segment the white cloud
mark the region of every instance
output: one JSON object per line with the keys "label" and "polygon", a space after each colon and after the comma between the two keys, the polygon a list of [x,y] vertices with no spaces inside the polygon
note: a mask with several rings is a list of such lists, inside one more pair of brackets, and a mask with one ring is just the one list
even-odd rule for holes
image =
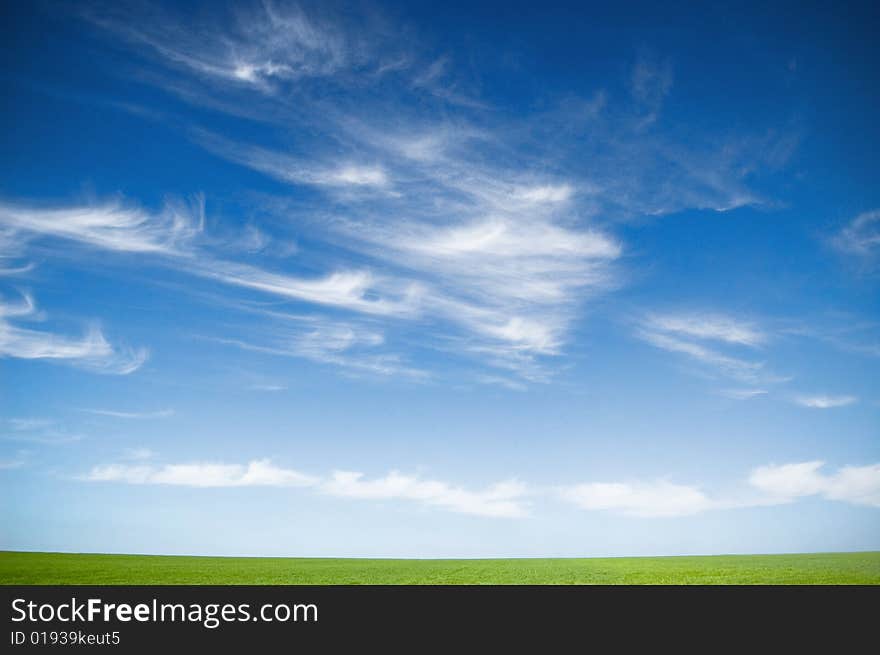
{"label": "white cloud", "polygon": [[805,407],[819,409],[827,409],[841,407],[853,404],[859,400],[853,396],[803,395],[794,398],[794,402]]}
{"label": "white cloud", "polygon": [[698,361],[719,369],[727,375],[746,381],[756,381],[764,363],[746,360],[724,354],[695,342],[681,339],[669,335],[652,332],[645,330],[641,330],[636,333],[640,338],[657,347],[665,350],[684,354]]}
{"label": "white cloud", "polygon": [[738,344],[748,346],[758,346],[766,340],[766,335],[751,323],[732,318],[724,315],[707,313],[709,314],[650,314],[644,322],[648,329],[701,339],[721,341],[732,344]]}
{"label": "white cloud", "polygon": [[384,477],[364,481],[362,473],[342,471],[336,471],[329,480],[321,484],[321,490],[327,494],[340,497],[371,500],[411,500],[461,513],[492,517],[518,518],[526,515],[527,511],[522,499],[527,493],[526,486],[515,481],[501,482],[480,491],[471,491],[439,481],[422,479],[393,471]]}
{"label": "white cloud", "polygon": [[872,465],[859,467],[849,466],[839,469],[829,480],[829,487],[824,493],[830,499],[844,501],[856,504],[880,507],[880,463]]}
{"label": "white cloud", "polygon": [[[27,273],[34,269],[35,266],[32,262],[21,266],[15,267],[0,268],[0,276],[13,276]],[[0,254],[0,259],[9,258],[9,255]],[[2,248],[4,244],[0,243],[0,248]]]}
{"label": "white cloud", "polygon": [[131,419],[150,419],[170,417],[174,414],[174,410],[170,409],[165,409],[148,412],[130,412],[102,409],[82,409],[81,411],[92,414],[116,418]]}
{"label": "white cloud", "polygon": [[[240,487],[259,486],[282,487],[312,487],[329,496],[365,500],[397,500],[412,501],[454,512],[489,517],[516,518],[526,516],[527,509],[523,499],[529,493],[525,485],[515,481],[500,482],[480,490],[473,491],[440,481],[423,479],[394,471],[383,477],[370,480],[363,479],[363,473],[337,471],[325,479],[274,466],[268,459],[252,461],[246,465],[214,463],[168,464],[161,466],[146,464],[124,464],[116,463],[95,467],[81,479],[93,482],[116,482],[140,485],[169,485],[195,487]],[[153,457],[153,452],[137,450],[128,459],[147,459]]]}
{"label": "white cloud", "polygon": [[738,400],[747,400],[767,394],[767,391],[763,389],[725,389],[720,391],[721,394],[727,397]]}
{"label": "white cloud", "polygon": [[528,202],[539,203],[561,203],[569,200],[573,193],[572,187],[566,183],[559,185],[545,185],[526,187],[518,189],[515,193],[515,197],[519,198]]}
{"label": "white cloud", "polygon": [[287,390],[287,386],[278,384],[264,384],[256,383],[258,384],[253,384],[248,388],[254,391],[274,392],[278,392]]}
{"label": "white cloud", "polygon": [[876,507],[880,507],[880,464],[842,467],[832,474],[824,474],[821,470],[825,463],[819,460],[789,464],[759,467],[752,472],[749,480],[750,484],[765,493],[786,502],[805,496],[820,495],[828,499]]}
{"label": "white cloud", "polygon": [[127,207],[118,201],[57,208],[24,206],[0,202],[0,224],[15,232],[65,239],[109,251],[172,254],[202,231],[204,223],[204,198],[197,195],[189,205],[170,200],[160,212],[153,214],[136,207]]}
{"label": "white cloud", "polygon": [[263,173],[288,184],[335,188],[371,188],[383,190],[391,186],[391,181],[387,172],[382,166],[348,161],[332,162],[318,162],[304,157],[281,153],[263,148],[238,144],[216,135],[198,130],[195,135],[197,141],[209,151],[228,160]]}
{"label": "white cloud", "polygon": [[[640,320],[635,336],[657,347],[672,352],[680,353],[727,376],[748,384],[779,382],[785,380],[765,372],[763,362],[743,358],[738,351],[744,348],[754,348],[767,341],[767,335],[752,323],[721,314],[690,312],[686,313],[650,313]],[[731,397],[738,397],[730,392],[724,393]],[[740,393],[739,398],[747,397]]]}
{"label": "white cloud", "polygon": [[54,428],[40,429],[35,428],[33,429],[19,429],[5,435],[3,439],[11,441],[30,443],[50,446],[54,446],[73,443],[81,441],[84,437],[80,434],[68,432],[64,430]]}
{"label": "white cloud", "polygon": [[492,166],[468,141],[486,142],[489,137],[465,124],[450,127],[441,123],[424,129],[395,126],[392,130],[342,116],[330,129],[342,129],[353,152],[372,151],[381,165],[372,165],[364,176],[359,165],[351,176],[347,165],[327,166],[319,150],[311,163],[298,156],[232,142],[201,131],[196,137],[208,150],[288,182],[330,186],[340,181],[367,182],[388,193],[370,196],[346,194],[333,199],[356,211],[342,212],[322,224],[331,243],[367,255],[401,286],[402,278],[414,279],[419,315],[442,319],[441,327],[454,334],[441,336],[445,344],[463,332],[471,343],[459,352],[463,354],[508,350],[500,359],[513,368],[519,359],[534,367],[534,355],[556,355],[564,342],[577,306],[593,293],[614,284],[609,264],[621,256],[622,247],[616,239],[579,216],[573,202],[575,188],[585,188],[584,198],[594,191],[589,183],[575,185],[556,176],[523,173],[517,166]]}
{"label": "white cloud", "polygon": [[514,219],[499,218],[448,227],[422,229],[409,236],[403,235],[404,240],[396,245],[399,249],[418,254],[439,258],[462,259],[473,256],[505,258],[560,257],[615,259],[621,254],[621,246],[608,236],[597,231],[574,231],[549,223],[524,223]]}
{"label": "white cloud", "polygon": [[670,60],[659,60],[644,53],[633,66],[630,78],[630,91],[633,97],[644,109],[647,113],[641,118],[640,126],[648,125],[655,120],[664,100],[670,93],[673,83],[673,70]]}
{"label": "white cloud", "polygon": [[345,184],[359,186],[372,186],[383,187],[388,185],[389,181],[386,173],[382,167],[353,165],[349,164],[332,171],[327,176],[327,183]]}
{"label": "white cloud", "polygon": [[[663,58],[641,57],[626,81],[629,97],[595,89],[587,102],[544,99],[534,104],[561,108],[517,117],[497,113],[487,121],[449,56],[400,50],[421,50],[419,40],[377,15],[315,7],[309,10],[266,4],[195,23],[196,29],[184,29],[174,12],[110,6],[86,12],[90,20],[158,59],[167,69],[143,75],[146,80],[176,90],[184,99],[261,121],[294,138],[243,143],[193,127],[189,133],[207,150],[285,182],[316,187],[321,193],[303,193],[281,210],[279,223],[310,231],[305,240],[332,246],[334,265],[304,277],[223,259],[194,238],[202,221],[182,222],[179,236],[143,212],[110,204],[63,210],[98,215],[98,228],[61,231],[52,215],[16,210],[30,233],[62,237],[107,248],[169,255],[163,263],[201,277],[279,297],[398,320],[419,321],[423,347],[438,348],[527,381],[550,380],[549,364],[563,352],[586,303],[622,281],[615,264],[625,249],[609,228],[613,220],[699,208],[722,210],[760,201],[745,183],[771,164],[764,151],[782,152],[780,136],[744,138],[740,133],[725,141],[685,131],[655,136],[632,124],[655,116],[672,86],[672,66]],[[762,336],[750,326],[717,322],[685,325],[691,332],[658,332],[667,336],[720,339],[722,343],[756,345]],[[690,353],[744,373],[761,366],[703,348]]]}
{"label": "white cloud", "polygon": [[[120,205],[77,206],[61,209],[17,208],[13,211],[6,205],[0,204],[0,224],[5,220],[14,222],[16,228],[39,236],[61,238],[112,251],[165,255],[160,262],[198,276],[279,296],[320,304],[343,307],[359,312],[379,314],[398,314],[412,311],[419,292],[417,284],[400,285],[396,281],[376,277],[369,270],[339,271],[313,278],[304,278],[267,271],[261,268],[212,257],[193,248],[191,240],[202,231],[204,220],[204,200],[198,197],[188,205],[171,201],[161,212],[154,214],[138,209],[122,209]],[[16,315],[9,312],[19,311],[14,305],[0,308],[0,317]],[[386,292],[396,297],[385,297],[379,292]]]}
{"label": "white cloud", "polygon": [[321,78],[361,66],[367,57],[366,44],[355,31],[343,31],[331,22],[305,13],[296,4],[267,2],[247,10],[240,6],[222,21],[193,23],[162,12],[154,6],[147,17],[119,3],[81,10],[84,17],[110,32],[157,57],[170,67],[190,72],[208,81],[220,84],[236,84],[268,94],[275,93],[277,85],[312,78]]}
{"label": "white cloud", "polygon": [[156,455],[156,453],[148,448],[141,447],[139,448],[130,448],[125,451],[125,459],[132,460],[140,460],[138,461],[153,459]]}
{"label": "white cloud", "polygon": [[752,493],[740,489],[731,495],[721,496],[706,494],[698,486],[677,484],[666,481],[604,482],[587,482],[563,487],[558,490],[559,497],[585,510],[608,511],[635,517],[672,517],[692,515],[712,510],[739,509],[786,504],[803,497],[818,495],[830,500],[880,507],[880,464],[842,467],[832,474],[824,474],[821,470],[824,464],[818,460],[790,464],[764,466],[753,469],[747,481]]}
{"label": "white cloud", "polygon": [[598,482],[577,484],[560,490],[562,498],[586,510],[609,510],[636,517],[671,517],[691,515],[713,508],[715,504],[699,489],[692,486],[680,485],[664,481],[651,482],[626,483],[616,482],[608,483]]}
{"label": "white cloud", "polygon": [[145,484],[199,487],[245,487],[254,486],[295,487],[310,486],[316,483],[315,478],[293,470],[276,467],[267,459],[252,461],[245,465],[214,463],[170,464],[162,466],[114,464],[94,467],[84,479],[91,481],[104,482],[122,482],[130,484]]}
{"label": "white cloud", "polygon": [[[160,465],[147,463],[156,456],[148,448],[128,450],[125,459],[144,463],[115,463],[95,467],[80,479],[93,482],[113,482],[141,485],[163,485],[197,487],[305,487],[328,496],[358,500],[415,502],[453,512],[487,517],[520,518],[529,516],[530,499],[552,490],[532,487],[514,479],[503,481],[479,489],[469,489],[446,482],[393,471],[384,476],[368,479],[363,473],[337,470],[327,477],[314,476],[273,465],[269,459],[254,460],[245,465],[205,462]],[[786,504],[802,497],[818,495],[830,500],[880,507],[880,464],[842,467],[832,474],[822,473],[823,462],[817,461],[765,466],[753,469],[747,481],[751,493],[740,491],[728,496],[709,495],[696,485],[677,484],[664,479],[649,481],[586,482],[556,488],[552,496],[588,511],[606,511],[639,518],[669,518],[693,515],[712,510],[739,509]]]}
{"label": "white cloud", "polygon": [[356,222],[338,221],[337,226],[347,246],[357,248],[375,258],[392,263],[422,280],[420,306],[425,314],[437,316],[464,335],[462,352],[498,355],[484,360],[492,365],[501,360],[512,370],[534,365],[534,356],[559,354],[579,305],[595,293],[614,284],[610,264],[620,256],[622,246],[611,236],[595,228],[566,226],[561,218],[554,216],[556,209],[534,210],[535,200],[514,199],[516,185],[492,190],[504,175],[470,170],[464,180],[446,179],[444,173],[431,170],[427,174],[437,177],[431,183],[446,203],[452,195],[459,195],[464,206],[450,208],[451,216],[461,216],[461,220],[432,220],[428,206],[407,204],[406,218],[389,222],[382,216]]}
{"label": "white cloud", "polygon": [[54,419],[44,418],[12,418],[7,420],[8,423],[13,430],[20,431],[26,431],[46,429],[54,426],[56,422]]}
{"label": "white cloud", "polygon": [[187,271],[204,277],[218,280],[228,284],[243,287],[282,297],[323,305],[342,307],[357,312],[381,315],[402,315],[414,312],[420,293],[419,285],[411,284],[398,289],[395,281],[376,277],[368,270],[340,271],[311,279],[271,272],[249,265],[213,259],[204,259],[200,261],[189,261]]}
{"label": "white cloud", "polygon": [[4,457],[0,458],[0,470],[10,470],[22,468],[27,464],[27,451],[18,451],[13,457]]}
{"label": "white cloud", "polygon": [[814,339],[828,344],[841,351],[874,357],[880,357],[880,323],[870,320],[866,320],[856,314],[835,312],[832,316],[832,320],[811,320],[809,324],[799,323],[783,329],[783,333],[796,337]]}
{"label": "white cloud", "polygon": [[811,461],[777,466],[767,466],[756,468],[749,477],[749,484],[771,495],[786,498],[792,498],[820,493],[825,485],[825,479],[817,470],[823,466],[823,461]]}
{"label": "white cloud", "polygon": [[500,376],[486,375],[482,375],[477,378],[478,383],[489,385],[499,386],[512,391],[522,392],[527,390],[527,387],[523,383]]}
{"label": "white cloud", "polygon": [[[246,339],[215,339],[221,342],[247,350],[282,356],[303,358],[319,363],[335,365],[352,374],[363,374],[414,379],[423,379],[429,376],[426,371],[407,365],[398,354],[378,350],[384,343],[383,333],[355,324],[313,319],[288,317],[288,323],[291,319],[305,324],[297,329],[287,327],[255,333],[251,331]],[[261,390],[279,390],[285,388],[265,387]]]}
{"label": "white cloud", "polygon": [[[161,264],[204,278],[285,298],[350,310],[357,313],[405,317],[417,313],[421,291],[420,285],[405,280],[376,276],[370,270],[338,271],[311,279],[272,272],[258,267],[212,257],[195,248],[191,239],[199,230],[180,227],[204,224],[203,201],[199,199],[185,211],[169,210],[153,215],[138,209],[127,209],[122,213],[131,220],[119,220],[115,212],[89,206],[59,210],[26,209],[20,212],[28,217],[27,229],[39,236],[59,237],[110,250],[162,254]],[[23,302],[14,304],[0,302],[0,354],[25,358],[63,359],[89,369],[128,374],[137,369],[147,358],[147,350],[133,350],[111,346],[98,327],[93,327],[80,339],[65,337],[13,325],[8,319],[36,315],[31,297],[25,296]],[[350,327],[331,324],[302,333],[294,338],[255,348],[278,354],[293,355],[340,366],[348,370],[385,375],[401,374],[410,377],[424,377],[423,372],[403,364],[397,355],[387,353],[353,357],[348,353],[354,346],[376,346],[376,332],[353,334]],[[59,216],[90,216],[85,224],[54,228]],[[111,225],[112,238],[101,230]],[[229,338],[226,342],[247,345]],[[125,412],[117,412],[115,416],[124,417]],[[24,221],[15,224],[23,229]],[[172,203],[168,207],[185,207]]]}
{"label": "white cloud", "polygon": [[471,109],[486,109],[487,105],[474,97],[474,95],[460,90],[460,84],[449,80],[450,66],[451,60],[449,56],[442,56],[429,63],[423,71],[417,73],[412,81],[412,88],[418,90],[425,91],[447,103]]}
{"label": "white cloud", "polygon": [[[503,160],[517,159],[521,148],[527,152],[526,164],[513,160],[510,170],[544,169],[558,162],[570,165],[575,152],[581,180],[570,188],[600,188],[603,207],[630,215],[658,215],[695,207],[722,211],[763,201],[745,184],[763,169],[777,170],[797,146],[797,135],[775,126],[757,126],[752,134],[735,133],[724,139],[700,133],[693,125],[676,125],[668,134],[646,133],[644,128],[653,124],[672,89],[673,68],[669,59],[643,52],[624,81],[630,97],[617,96],[615,111],[604,111],[611,95],[603,89],[592,90],[590,99],[543,97],[538,105],[560,105],[559,110],[538,112],[521,118],[493,115],[493,128],[480,130],[466,117],[483,112],[486,106],[466,90],[480,85],[467,83],[466,66],[457,66],[452,57],[426,51],[419,37],[375,11],[309,9],[264,5],[251,12],[240,8],[232,21],[197,21],[195,30],[182,30],[180,16],[111,7],[89,12],[90,20],[134,45],[157,54],[164,63],[190,76],[153,75],[153,82],[174,90],[186,100],[286,127],[302,122],[318,143],[333,142],[335,150],[360,152],[381,142],[419,163],[443,161],[454,166],[484,161],[489,148]],[[453,158],[444,146],[463,133],[488,132],[481,149],[458,151]],[[537,183],[535,198],[557,202],[568,196],[561,185]],[[307,82],[316,78],[355,93],[335,95],[329,104],[324,86],[314,90]],[[440,110],[423,100],[425,91],[449,104]],[[390,77],[384,73],[404,70],[408,74]],[[387,82],[387,88],[375,88],[373,82]],[[524,201],[511,193],[507,200]]]}
{"label": "white cloud", "polygon": [[833,245],[843,252],[863,257],[872,257],[880,253],[880,210],[874,210],[860,214],[850,221],[832,240]]}
{"label": "white cloud", "polygon": [[124,375],[134,372],[146,361],[149,352],[145,349],[134,349],[111,345],[97,326],[90,327],[82,337],[71,337],[50,332],[18,326],[7,320],[11,318],[19,319],[36,316],[36,308],[31,298],[26,295],[24,303],[10,304],[0,298],[0,357],[10,357],[24,359],[39,359],[66,362],[95,372]]}

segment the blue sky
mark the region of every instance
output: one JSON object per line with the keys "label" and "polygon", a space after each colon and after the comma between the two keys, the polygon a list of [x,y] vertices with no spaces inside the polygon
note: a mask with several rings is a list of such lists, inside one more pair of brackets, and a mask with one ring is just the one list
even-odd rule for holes
{"label": "blue sky", "polygon": [[321,4],[43,3],[4,8],[0,169],[0,506],[0,548],[67,551],[330,556],[565,556],[880,549],[880,198],[878,162],[876,9],[854,3],[847,11],[793,4],[752,7],[485,3]]}

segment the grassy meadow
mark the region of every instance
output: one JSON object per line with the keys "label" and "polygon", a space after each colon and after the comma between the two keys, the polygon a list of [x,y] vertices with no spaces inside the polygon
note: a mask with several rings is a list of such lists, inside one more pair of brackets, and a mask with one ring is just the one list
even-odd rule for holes
{"label": "grassy meadow", "polygon": [[101,585],[246,584],[262,585],[445,584],[880,584],[880,552],[827,553],[782,555],[685,556],[675,557],[431,560],[409,559],[269,558],[120,555],[16,552],[0,552],[0,584],[46,585],[95,584]]}

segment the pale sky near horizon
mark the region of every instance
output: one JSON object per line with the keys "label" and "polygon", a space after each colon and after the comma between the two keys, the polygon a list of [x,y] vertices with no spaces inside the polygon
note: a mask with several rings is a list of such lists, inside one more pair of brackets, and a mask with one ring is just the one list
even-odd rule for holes
{"label": "pale sky near horizon", "polygon": [[876,9],[869,2],[834,8],[795,3],[683,6],[648,3],[260,3],[43,2],[4,8],[0,169],[0,512],[0,549],[203,554],[432,557],[630,555],[880,550],[880,208]]}

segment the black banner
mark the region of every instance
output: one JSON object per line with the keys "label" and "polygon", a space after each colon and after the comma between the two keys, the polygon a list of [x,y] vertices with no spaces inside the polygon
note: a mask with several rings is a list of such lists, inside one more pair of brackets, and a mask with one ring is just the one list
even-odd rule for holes
{"label": "black banner", "polygon": [[589,650],[603,644],[625,649],[693,644],[709,650],[736,644],[751,651],[773,646],[788,649],[796,644],[823,645],[837,652],[846,644],[875,643],[880,587],[582,587],[270,586],[68,587],[0,586],[5,619],[2,651],[11,653],[48,648],[90,648],[123,653],[155,652],[268,650],[329,649],[348,647],[414,652],[441,647],[455,650],[509,646],[538,650]]}

